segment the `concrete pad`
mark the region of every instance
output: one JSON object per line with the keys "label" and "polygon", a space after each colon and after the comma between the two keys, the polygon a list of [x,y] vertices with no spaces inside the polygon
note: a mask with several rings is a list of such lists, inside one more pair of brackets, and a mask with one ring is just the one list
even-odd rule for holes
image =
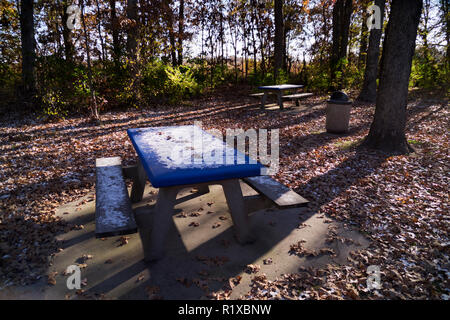
{"label": "concrete pad", "polygon": [[[48,273],[59,272],[55,277],[56,284],[50,286],[44,278],[31,286],[6,288],[0,291],[0,299],[148,299],[150,291],[157,288],[157,295],[165,299],[205,299],[209,291],[218,290],[228,283],[229,278],[241,276],[241,282],[232,290],[231,299],[238,298],[249,291],[251,280],[255,274],[246,274],[245,269],[248,264],[260,265],[261,269],[257,274],[265,273],[270,281],[286,273],[296,273],[299,267],[312,266],[319,267],[331,263],[346,264],[349,251],[367,246],[368,242],[360,233],[345,229],[342,225],[318,215],[307,208],[296,208],[281,210],[273,208],[252,212],[250,216],[252,231],[257,239],[255,243],[243,246],[235,241],[231,219],[221,186],[212,186],[210,193],[196,197],[191,190],[183,190],[177,198],[185,200],[176,205],[173,220],[167,241],[166,254],[161,260],[150,264],[144,263],[141,241],[138,234],[129,235],[126,244],[122,244],[120,236],[96,240],[94,219],[95,201],[89,201],[80,206],[76,206],[84,199],[59,207],[57,214],[70,222],[84,227],[58,236],[63,241],[62,250],[55,257]],[[326,247],[335,249],[336,256],[325,255],[307,258],[289,254],[290,246],[303,240],[305,249],[318,250]],[[81,263],[81,276],[83,293],[68,289],[66,283],[68,276],[63,274],[68,266]],[[158,191],[147,184],[143,200],[133,206],[137,214],[151,214]],[[335,226],[339,236],[351,239],[359,245],[334,242],[331,247],[325,240],[330,226]],[[274,263],[266,265],[262,261],[270,258]],[[92,195],[87,195],[84,200],[92,199]]]}

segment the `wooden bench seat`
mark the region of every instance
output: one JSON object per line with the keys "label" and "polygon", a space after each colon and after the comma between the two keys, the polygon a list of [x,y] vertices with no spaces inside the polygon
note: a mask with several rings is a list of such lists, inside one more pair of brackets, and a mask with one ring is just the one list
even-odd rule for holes
{"label": "wooden bench seat", "polygon": [[286,99],[296,100],[295,101],[297,107],[299,104],[298,100],[303,98],[307,98],[308,97],[313,96],[313,93],[295,93],[297,94],[286,95],[281,98]]}
{"label": "wooden bench seat", "polygon": [[96,190],[95,235],[98,238],[128,234],[137,232],[137,228],[126,185],[123,175],[120,157],[111,157],[107,158],[100,158],[96,159]]}
{"label": "wooden bench seat", "polygon": [[293,207],[306,206],[309,201],[305,199],[291,189],[287,187],[268,176],[258,176],[245,178],[243,180],[253,188],[274,202],[278,207],[283,208]]}

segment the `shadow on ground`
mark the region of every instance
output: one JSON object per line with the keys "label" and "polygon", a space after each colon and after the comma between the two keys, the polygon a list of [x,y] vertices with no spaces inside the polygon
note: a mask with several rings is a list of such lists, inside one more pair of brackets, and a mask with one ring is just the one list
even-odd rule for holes
{"label": "shadow on ground", "polygon": [[[265,273],[270,280],[283,274],[296,272],[300,266],[324,266],[329,263],[345,264],[348,252],[360,246],[335,243],[331,246],[336,252],[336,256],[324,255],[312,258],[303,258],[289,254],[290,246],[301,240],[305,241],[304,246],[309,249],[316,250],[330,246],[324,243],[330,226],[337,226],[341,236],[352,239],[362,246],[367,246],[367,239],[353,231],[346,230],[340,225],[314,213],[306,208],[279,209],[271,208],[254,212],[250,216],[252,230],[258,239],[254,244],[242,246],[235,242],[231,220],[221,186],[212,186],[210,193],[197,197],[192,197],[191,190],[185,190],[178,196],[188,200],[177,204],[167,242],[167,253],[162,260],[149,264],[144,263],[141,242],[138,234],[130,235],[127,244],[123,245],[119,237],[95,239],[94,208],[96,203],[92,201],[80,206],[75,205],[81,200],[63,206],[58,209],[58,215],[69,221],[83,227],[58,236],[62,243],[62,251],[57,254],[48,273],[57,272],[55,285],[49,285],[46,278],[31,286],[4,290],[1,298],[63,299],[96,298],[100,297],[108,299],[148,299],[149,290],[156,287],[159,291],[158,295],[165,299],[204,299],[212,291],[218,290],[228,284],[228,278],[242,276],[241,282],[233,289],[230,299],[238,298],[250,290],[251,278],[255,275],[245,273],[246,266],[250,264],[260,265],[261,269],[257,274]],[[85,285],[81,294],[67,288],[66,283],[68,276],[63,274],[67,266],[81,263],[81,278]],[[137,213],[151,214],[157,191],[147,184],[144,200],[134,206]],[[263,264],[266,259],[272,259],[272,264]],[[189,226],[193,222],[198,222],[198,227]],[[303,228],[296,228],[303,223]],[[219,222],[220,226],[213,228]],[[86,259],[89,254],[92,258]]]}

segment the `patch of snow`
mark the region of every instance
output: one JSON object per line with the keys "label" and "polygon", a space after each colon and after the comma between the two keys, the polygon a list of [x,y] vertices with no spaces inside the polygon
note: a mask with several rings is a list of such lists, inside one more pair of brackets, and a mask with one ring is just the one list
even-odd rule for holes
{"label": "patch of snow", "polygon": [[158,162],[166,168],[172,169],[173,168],[213,168],[225,165],[233,165],[236,163],[241,164],[240,159],[244,160],[246,156],[238,151],[235,158],[235,149],[229,146],[223,141],[194,125],[188,126],[180,126],[138,129],[139,134],[134,135],[135,143],[139,146],[140,150],[146,155],[155,155]]}
{"label": "patch of snow", "polygon": [[[120,164],[119,166],[102,167],[101,169],[102,173],[98,175],[98,185],[101,186],[103,192],[99,192],[97,196],[97,202],[102,204],[103,209],[105,210],[105,214],[99,217],[99,223],[111,226],[112,227],[119,227],[124,226],[129,222],[129,217],[125,216],[121,211],[121,205],[127,201],[126,197],[128,197],[127,193],[123,191],[126,190],[124,181],[117,181],[122,175]],[[107,161],[99,163],[101,165],[105,165]]]}

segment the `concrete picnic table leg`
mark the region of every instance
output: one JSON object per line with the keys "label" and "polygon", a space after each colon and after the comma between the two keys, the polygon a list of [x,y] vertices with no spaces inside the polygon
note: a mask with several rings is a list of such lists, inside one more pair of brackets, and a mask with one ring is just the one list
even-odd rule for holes
{"label": "concrete picnic table leg", "polygon": [[282,108],[283,110],[283,105],[282,94],[281,90],[277,90],[276,94],[277,94],[278,103],[281,110]]}
{"label": "concrete picnic table leg", "polygon": [[160,259],[164,254],[164,249],[166,237],[171,223],[172,217],[177,195],[180,189],[179,187],[161,187],[159,190],[155,207],[152,215],[153,215],[151,230],[151,232],[148,227],[139,230],[140,233],[144,251],[145,261],[151,261]]}
{"label": "concrete picnic table leg", "polygon": [[[299,98],[295,99],[295,105],[298,106],[299,106],[299,99],[297,99]],[[296,89],[295,91],[296,95],[298,93],[300,93],[300,88]]]}
{"label": "concrete picnic table leg", "polygon": [[138,158],[137,165],[137,171],[135,176],[133,179],[133,181],[131,193],[130,200],[134,203],[141,201],[143,197],[147,175],[144,168],[143,167],[141,162]]}
{"label": "concrete picnic table leg", "polygon": [[206,194],[210,192],[209,185],[204,184],[206,185],[201,185],[197,187],[198,193],[201,194]]}
{"label": "concrete picnic table leg", "polygon": [[240,184],[238,179],[234,179],[232,180],[226,180],[221,182],[229,209],[231,214],[238,242],[242,244],[251,243],[255,241],[254,235],[251,235],[249,226],[248,217]]}
{"label": "concrete picnic table leg", "polygon": [[261,109],[264,109],[265,107],[265,105],[268,93],[266,92],[268,91],[264,91],[264,93],[262,97],[261,104]]}

